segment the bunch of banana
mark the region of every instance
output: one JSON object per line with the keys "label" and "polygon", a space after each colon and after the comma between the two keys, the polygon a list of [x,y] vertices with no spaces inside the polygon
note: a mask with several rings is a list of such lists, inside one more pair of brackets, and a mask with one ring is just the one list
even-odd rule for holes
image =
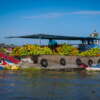
{"label": "bunch of banana", "polygon": [[19,47],[14,48],[12,54],[14,56],[22,56],[35,55],[41,55],[46,54],[47,55],[52,54],[52,52],[50,48],[46,47],[41,47],[37,45],[33,45],[30,44],[26,45]]}
{"label": "bunch of banana", "polygon": [[77,55],[79,53],[78,49],[73,46],[65,44],[64,44],[59,47],[57,49],[58,54],[63,55]]}
{"label": "bunch of banana", "polygon": [[92,49],[85,51],[79,54],[81,56],[97,56],[95,55],[100,54],[100,48],[92,48]]}

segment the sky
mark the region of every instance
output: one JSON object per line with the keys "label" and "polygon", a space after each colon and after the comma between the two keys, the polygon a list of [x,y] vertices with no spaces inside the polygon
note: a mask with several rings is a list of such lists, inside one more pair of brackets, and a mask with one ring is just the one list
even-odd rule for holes
{"label": "sky", "polygon": [[[33,43],[33,40],[27,39],[7,39],[4,37],[13,36],[25,35],[42,33],[49,34],[63,35],[70,36],[89,36],[89,34],[93,32],[96,29],[100,34],[100,0],[0,0],[0,43],[14,44],[19,45],[29,43]],[[37,41],[34,40],[35,44]]]}

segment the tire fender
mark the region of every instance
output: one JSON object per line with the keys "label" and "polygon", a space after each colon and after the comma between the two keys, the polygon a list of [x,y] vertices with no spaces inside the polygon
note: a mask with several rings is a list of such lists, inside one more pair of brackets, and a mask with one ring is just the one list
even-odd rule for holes
{"label": "tire fender", "polygon": [[48,63],[47,59],[41,59],[40,64],[41,66],[46,68],[47,66],[48,68]]}
{"label": "tire fender", "polygon": [[83,64],[82,63],[81,59],[79,58],[76,59],[76,64],[79,65]]}
{"label": "tire fender", "polygon": [[65,58],[61,58],[60,61],[60,65],[61,65],[65,66],[66,64],[66,62]]}
{"label": "tire fender", "polygon": [[93,60],[89,59],[88,61],[88,65],[91,66],[93,64]]}

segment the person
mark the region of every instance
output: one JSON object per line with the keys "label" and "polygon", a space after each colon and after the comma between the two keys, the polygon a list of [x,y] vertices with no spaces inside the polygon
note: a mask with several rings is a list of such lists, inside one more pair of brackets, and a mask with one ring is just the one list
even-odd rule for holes
{"label": "person", "polygon": [[0,66],[2,63],[2,59],[0,57]]}
{"label": "person", "polygon": [[0,61],[2,65],[7,65],[9,64],[5,61],[4,57],[3,59],[2,57]]}
{"label": "person", "polygon": [[49,39],[49,41],[48,45],[51,50],[55,50],[55,49],[57,46],[57,42],[55,40],[51,39]]}
{"label": "person", "polygon": [[82,68],[88,68],[89,66],[83,63],[79,66]]}

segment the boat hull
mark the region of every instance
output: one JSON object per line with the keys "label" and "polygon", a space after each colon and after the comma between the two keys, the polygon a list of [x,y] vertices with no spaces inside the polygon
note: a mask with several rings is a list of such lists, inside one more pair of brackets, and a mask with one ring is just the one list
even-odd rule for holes
{"label": "boat hull", "polygon": [[2,67],[0,64],[0,70],[4,70],[5,69],[3,65]]}
{"label": "boat hull", "polygon": [[88,71],[100,71],[100,68],[97,68],[89,67],[85,69]]}

